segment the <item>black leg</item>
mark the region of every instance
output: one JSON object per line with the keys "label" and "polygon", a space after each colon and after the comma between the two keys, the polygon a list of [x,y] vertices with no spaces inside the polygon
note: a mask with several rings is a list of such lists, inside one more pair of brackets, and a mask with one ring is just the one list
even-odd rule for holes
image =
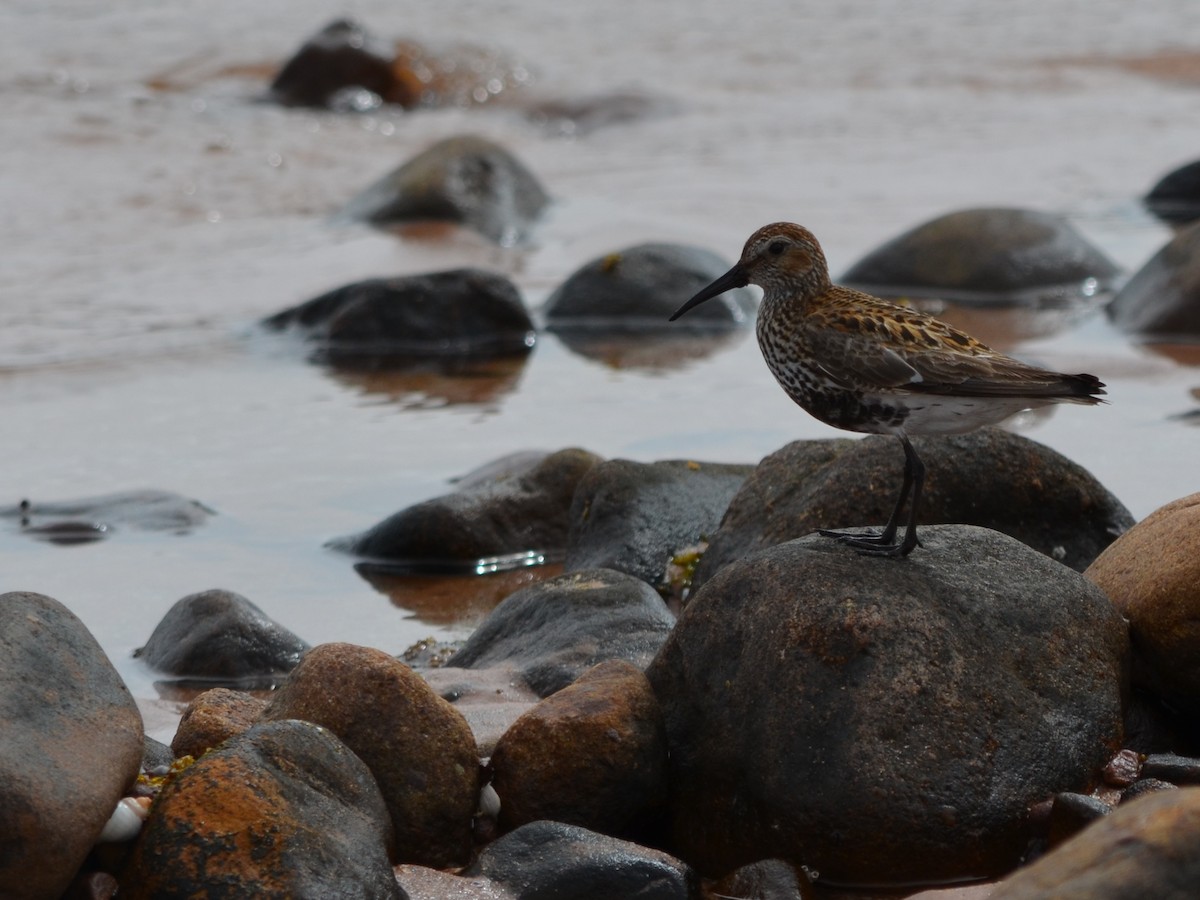
{"label": "black leg", "polygon": [[[916,530],[917,510],[923,486],[925,467],[906,435],[900,433],[899,437],[905,454],[905,463],[902,487],[896,504],[883,531],[877,535],[867,534],[853,534],[836,531],[820,531],[822,535],[832,537],[867,555],[896,556],[907,556],[919,543]],[[903,540],[897,544],[896,539],[900,517],[911,490],[911,496],[907,526]]]}

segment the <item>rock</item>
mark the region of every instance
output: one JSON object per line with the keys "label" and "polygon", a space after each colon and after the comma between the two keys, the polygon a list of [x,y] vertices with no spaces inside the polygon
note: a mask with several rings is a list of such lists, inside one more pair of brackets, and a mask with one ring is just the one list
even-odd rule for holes
{"label": "rock", "polygon": [[220,745],[227,739],[245,731],[254,725],[267,705],[266,701],[243,692],[220,688],[215,688],[203,692],[190,702],[184,710],[170,748],[175,757],[192,756],[198,758],[207,751]]}
{"label": "rock", "polygon": [[[965,435],[916,437],[911,440],[928,469],[919,517],[921,524],[957,523],[979,525],[1005,533],[1075,569],[1082,570],[1134,521],[1127,509],[1086,470],[1044,445],[999,429],[989,428]],[[734,498],[698,566],[694,586],[698,587],[720,568],[750,552],[819,530],[883,524],[891,511],[901,483],[903,455],[897,441],[889,436],[870,436],[862,440],[836,439],[794,442],[764,459]]]}
{"label": "rock", "polygon": [[1185,227],[1130,278],[1107,307],[1109,317],[1117,327],[1126,332],[1150,339],[1175,341],[1200,337],[1200,223]]}
{"label": "rock", "polygon": [[296,325],[307,329],[309,340],[318,345],[317,358],[337,364],[378,368],[439,360],[457,360],[526,355],[535,343],[534,326],[515,285],[505,276],[476,269],[460,269],[419,275],[372,279],[346,285],[264,320],[266,327],[281,328]]}
{"label": "rock", "polygon": [[1122,792],[1120,802],[1123,804],[1145,794],[1178,789],[1177,785],[1155,778],[1142,778],[1132,784]]}
{"label": "rock", "polygon": [[1138,753],[1129,749],[1123,749],[1112,758],[1105,767],[1103,773],[1104,782],[1108,785],[1115,787],[1126,787],[1137,781],[1141,774],[1142,760]]}
{"label": "rock", "polygon": [[270,683],[293,668],[308,649],[308,644],[266,616],[261,609],[239,594],[224,590],[215,589],[183,597],[175,603],[155,628],[145,646],[136,651],[134,655],[159,672],[182,678],[219,680],[240,684]]}
{"label": "rock", "polygon": [[144,736],[141,772],[157,772],[164,774],[174,761],[175,755],[170,747],[147,735]]}
{"label": "rock", "polygon": [[1147,778],[1153,778],[1179,785],[1185,784],[1194,785],[1200,784],[1200,759],[1185,757],[1174,754],[1149,754],[1145,759],[1140,773]]}
{"label": "rock", "polygon": [[700,307],[679,323],[667,323],[670,316],[688,299],[729,269],[729,262],[707,249],[685,245],[657,243],[638,245],[594,259],[579,269],[552,293],[542,310],[549,330],[559,332],[577,330],[628,331],[733,328],[746,326],[753,320],[756,304],[753,294],[745,288],[734,289]]}
{"label": "rock", "polygon": [[623,660],[608,660],[588,670],[573,683],[545,699],[519,718],[498,742],[491,759],[492,785],[501,799],[499,825],[505,831],[542,819],[578,825],[597,832],[632,839],[645,839],[655,834],[666,802],[666,741],[661,711],[642,670]]}
{"label": "rock", "polygon": [[1200,668],[1195,664],[1200,652],[1200,633],[1195,624],[1200,614],[1200,594],[1195,586],[1200,582],[1200,492],[1164,505],[1134,526],[1096,558],[1084,574],[1101,588],[1130,623],[1134,683],[1163,698],[1174,707],[1191,715],[1200,710]]}
{"label": "rock", "polygon": [[1130,898],[1154,898],[1158,900],[1192,900],[1200,883],[1200,857],[1193,850],[1200,838],[1200,788],[1151,794],[1121,807],[1038,861],[1003,881],[990,896],[988,900],[1126,900]]}
{"label": "rock", "polygon": [[53,543],[66,545],[90,542],[106,538],[121,528],[186,534],[206,521],[214,512],[198,502],[167,491],[147,489],[121,492],[76,500],[44,503],[23,500],[15,506],[0,510],[0,518],[16,520],[24,534]]}
{"label": "rock", "polygon": [[1128,641],[1123,621],[1095,585],[1058,563],[1001,534],[969,526],[932,526],[922,531],[924,550],[903,560],[865,557],[818,534],[781,544],[727,566],[696,593],[647,673],[666,720],[670,758],[674,851],[707,875],[720,875],[753,860],[772,857],[812,868],[834,883],[894,885],[975,878],[1011,869],[1025,848],[1029,805],[1060,791],[1087,789],[1120,745],[1123,677]]}
{"label": "rock", "polygon": [[667,565],[676,552],[717,531],[723,512],[754,467],[684,461],[663,461],[646,464],[623,460],[610,460],[597,464],[582,477],[572,501],[565,565],[566,571],[605,567],[630,574],[656,587],[663,582]]}
{"label": "rock", "polygon": [[1054,797],[1049,819],[1049,842],[1052,847],[1060,844],[1097,820],[1106,816],[1111,812],[1110,806],[1094,796],[1070,792],[1061,792]]}
{"label": "rock", "polygon": [[414,900],[511,900],[517,900],[517,894],[502,888],[484,876],[467,877],[440,870],[407,864],[402,864],[395,867],[396,878]]}
{"label": "rock", "polygon": [[470,728],[454,708],[436,695],[410,668],[382,651],[346,644],[326,644],[313,648],[275,695],[263,714],[263,720],[300,719],[327,727],[367,764],[376,779],[394,826],[397,861],[440,867],[465,864],[472,846],[472,820],[479,792],[479,764]]}
{"label": "rock", "polygon": [[352,199],[344,209],[341,216],[381,226],[414,221],[448,221],[463,224],[504,247],[523,242],[550,199],[533,174],[504,148],[478,136],[465,135],[442,140],[379,180]]}
{"label": "rock", "polygon": [[517,668],[511,665],[498,665],[482,669],[442,668],[421,671],[422,677],[441,698],[451,703],[467,722],[475,738],[477,756],[482,759],[491,756],[499,739],[522,715],[542,699],[524,683]]}
{"label": "rock", "polygon": [[742,867],[721,880],[711,891],[713,897],[732,897],[741,900],[808,900],[815,895],[810,880],[805,871],[780,860],[761,860]]}
{"label": "rock", "polygon": [[377,560],[388,560],[422,571],[445,572],[476,572],[478,561],[485,558],[524,555],[531,551],[550,556],[561,554],[567,539],[571,502],[581,477],[601,459],[585,450],[571,448],[546,455],[535,467],[519,468],[482,483],[474,481],[455,492],[408,507],[362,533],[330,542],[333,547]]}
{"label": "rock", "polygon": [[93,636],[73,614],[54,599],[37,593],[11,592],[0,595],[0,786],[0,821],[0,897],[58,897],[65,891],[107,822],[123,792],[138,776],[143,750],[142,720],[132,696]]}
{"label": "rock", "polygon": [[219,897],[359,897],[407,899],[395,880],[387,855],[392,839],[389,816],[371,773],[359,758],[327,730],[307,722],[279,721],[257,725],[177,774],[160,793],[121,879],[120,898]]}
{"label": "rock", "polygon": [[543,698],[569,685],[587,669],[609,659],[623,659],[644,670],[671,630],[675,620],[658,594],[645,583],[625,574],[602,569],[571,572],[513,592],[477,627],[461,650],[440,670],[447,674],[458,668],[475,669],[506,665],[514,666],[521,678]]}
{"label": "rock", "polygon": [[1115,264],[1085,239],[1063,216],[1025,209],[983,208],[963,210],[940,216],[894,238],[855,263],[841,278],[840,283],[884,297],[922,297],[985,305],[1043,303],[1059,305],[1088,299],[1110,290],[1119,271]]}
{"label": "rock", "polygon": [[519,900],[550,898],[557,900],[595,900],[599,898],[636,898],[640,900],[693,900],[699,896],[699,887],[694,874],[686,865],[665,853],[559,822],[540,821],[526,825],[487,845],[473,864],[461,874],[470,877],[485,876],[511,892]]}
{"label": "rock", "polygon": [[1165,222],[1177,225],[1183,225],[1200,218],[1200,159],[1177,168],[1161,178],[1152,188],[1143,201],[1149,211]]}
{"label": "rock", "polygon": [[393,71],[393,49],[371,35],[357,22],[340,18],[330,23],[303,44],[297,53],[287,61],[276,75],[269,89],[270,98],[281,105],[326,108],[338,108],[338,97],[345,98],[350,91],[366,92],[374,98],[372,105],[388,102],[411,107],[415,99],[404,83],[397,80]]}

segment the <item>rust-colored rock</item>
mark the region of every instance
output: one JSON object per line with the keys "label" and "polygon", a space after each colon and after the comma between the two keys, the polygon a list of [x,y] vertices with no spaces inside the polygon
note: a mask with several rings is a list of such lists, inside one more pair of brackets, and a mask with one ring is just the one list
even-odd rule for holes
{"label": "rust-colored rock", "polygon": [[201,897],[255,897],[260,898],[337,897],[406,898],[396,883],[387,855],[392,835],[389,818],[376,784],[365,764],[329,731],[307,722],[285,721],[259,724],[184,770],[162,790],[121,878],[120,898],[136,900]]}
{"label": "rust-colored rock", "polygon": [[1169,701],[1173,706],[1194,713],[1200,711],[1200,577],[1200,492],[1177,500],[1154,511],[1101,553],[1084,575],[1100,587],[1130,623],[1134,682]]}
{"label": "rust-colored rock", "polygon": [[649,684],[639,668],[623,660],[609,660],[588,670],[576,682],[547,698],[521,716],[499,740],[491,761],[494,772],[493,786],[501,798],[500,825],[505,831],[541,819],[565,822],[619,837],[646,837],[658,823],[666,797],[666,737],[660,709]]}
{"label": "rust-colored rock", "polygon": [[1132,898],[1153,898],[1157,900],[1194,900],[1200,880],[1200,855],[1194,851],[1200,840],[1200,787],[1179,790],[1150,794],[1119,807],[1115,812],[1089,827],[1051,853],[1001,883],[988,900],[1128,900]]}
{"label": "rust-colored rock", "polygon": [[227,739],[248,729],[256,722],[266,706],[266,701],[243,692],[224,688],[215,688],[199,694],[185,709],[171,744],[171,749],[176,758],[189,755],[197,758],[207,751],[216,747]]}
{"label": "rust-colored rock", "polygon": [[472,844],[472,821],[479,791],[479,763],[471,730],[463,717],[407,666],[383,651],[344,643],[320,645],[308,653],[264,711],[263,720],[300,719],[328,727],[365,762],[374,775],[391,816],[396,835],[396,861],[439,867],[466,863]]}

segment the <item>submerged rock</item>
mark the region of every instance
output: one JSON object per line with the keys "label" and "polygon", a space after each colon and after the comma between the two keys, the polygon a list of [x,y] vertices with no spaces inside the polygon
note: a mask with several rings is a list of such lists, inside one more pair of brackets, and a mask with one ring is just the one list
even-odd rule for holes
{"label": "submerged rock", "polygon": [[1157,695],[1189,719],[1200,711],[1200,637],[1196,627],[1200,609],[1200,492],[1164,505],[1134,526],[1098,556],[1084,574],[1103,590],[1118,610],[1129,620],[1133,655],[1133,683]]}
{"label": "submerged rock", "polygon": [[1033,864],[1000,883],[988,900],[1128,900],[1132,898],[1154,898],[1158,900],[1192,900],[1200,883],[1200,857],[1193,850],[1200,838],[1200,788],[1188,788],[1175,791],[1153,793],[1122,806]]}
{"label": "submerged rock", "polygon": [[608,660],[588,670],[573,683],[545,699],[521,716],[499,740],[491,757],[492,785],[500,799],[499,826],[505,831],[542,819],[574,824],[607,834],[633,839],[650,837],[659,826],[666,799],[666,740],[661,711],[642,670],[623,660]]}
{"label": "submerged rock", "polygon": [[[957,523],[980,525],[1009,535],[1076,570],[1084,570],[1099,553],[1134,522],[1130,512],[1086,470],[1044,445],[1000,429],[991,428],[964,435],[916,437],[912,442],[928,469],[918,518],[922,524]],[[794,442],[765,458],[737,493],[696,570],[696,587],[721,568],[750,552],[820,530],[882,525],[890,514],[901,483],[904,457],[898,442],[890,436],[870,436],[862,440],[835,439]]]}
{"label": "submerged rock", "polygon": [[57,544],[86,543],[108,537],[116,530],[125,527],[149,531],[165,531],[184,534],[203,524],[214,512],[197,501],[166,491],[147,489],[121,492],[69,501],[41,502],[23,500],[14,507],[0,509],[0,518],[16,520],[25,534]]}
{"label": "submerged rock", "polygon": [[885,297],[920,297],[981,304],[1071,303],[1089,299],[1110,290],[1119,268],[1061,216],[1028,209],[983,208],[963,210],[940,216],[889,241],[854,264],[840,279],[843,284]]}
{"label": "submerged rock", "polygon": [[306,721],[281,721],[257,725],[177,774],[160,793],[121,879],[120,898],[209,897],[367,897],[406,900],[407,894],[397,885],[387,856],[392,840],[390,820],[374,779],[364,763],[329,731]]}
{"label": "submerged rock", "polygon": [[25,591],[0,594],[0,794],[0,895],[7,897],[60,897],[97,840],[121,796],[138,775],[144,747],[141,715],[130,693],[93,636],[69,610],[50,597]]}
{"label": "submerged rock", "polygon": [[327,727],[370,768],[390,814],[395,836],[395,860],[437,867],[466,864],[472,846],[472,820],[479,792],[479,766],[471,730],[460,714],[438,695],[410,668],[382,651],[346,644],[325,644],[313,649],[274,696],[263,714],[263,721],[301,719]]}
{"label": "submerged rock", "polygon": [[263,320],[267,327],[278,329],[296,325],[307,330],[309,340],[316,344],[318,357],[337,364],[376,368],[440,360],[444,361],[527,355],[535,341],[535,329],[516,286],[503,275],[475,269],[462,269],[418,275],[371,279],[344,286]]}
{"label": "submerged rock", "polygon": [[500,471],[495,477],[468,481],[455,492],[408,507],[362,533],[330,542],[335,548],[419,571],[474,572],[480,559],[518,555],[531,551],[550,556],[561,555],[567,540],[570,504],[580,480],[601,458],[581,449],[570,448],[542,456],[537,463]]}
{"label": "submerged rock", "polygon": [[1187,224],[1200,218],[1200,159],[1182,166],[1165,175],[1156,183],[1145,197],[1143,202],[1152,213],[1165,222],[1177,225]]}
{"label": "submerged rock", "polygon": [[559,822],[541,821],[528,824],[489,844],[463,874],[468,877],[484,876],[511,892],[515,898],[554,898],[558,900],[594,900],[598,898],[636,898],[640,900],[693,900],[699,893],[698,879],[689,867],[668,854]]}
{"label": "submerged rock", "polygon": [[524,588],[510,595],[479,625],[462,647],[443,668],[444,673],[460,668],[514,667],[522,679],[543,698],[569,685],[587,669],[606,660],[623,659],[642,669],[649,663],[671,629],[675,620],[658,594],[644,582],[625,574],[601,568],[565,574]]}
{"label": "submerged rock", "polygon": [[705,874],[719,875],[759,858],[774,857],[816,869],[832,882],[865,885],[974,878],[1011,869],[1026,846],[1028,806],[1059,791],[1087,789],[1120,744],[1127,639],[1124,622],[1101,592],[1085,578],[1004,535],[971,526],[933,526],[922,531],[924,549],[903,560],[867,557],[817,535],[774,546],[726,567],[697,592],[647,673],[665,715],[670,756],[673,848]]}
{"label": "submerged rock", "polygon": [[466,135],[442,140],[365,189],[348,203],[341,215],[381,226],[406,222],[435,220],[462,223],[500,245],[509,246],[524,240],[550,200],[548,195],[534,175],[505,149],[481,137]]}
{"label": "submerged rock", "polygon": [[716,531],[727,506],[754,467],[686,461],[661,461],[647,464],[624,460],[610,460],[597,464],[581,479],[571,506],[571,522],[565,561],[565,569],[607,568],[631,574],[656,587],[663,582],[668,563],[679,550],[695,543]]}
{"label": "submerged rock", "polygon": [[[543,309],[548,329],[557,332],[577,330],[626,331],[667,330],[669,317],[691,297],[729,269],[729,263],[710,250],[686,245],[656,243],[639,245],[599,257],[580,268],[552,293]],[[695,310],[684,320],[669,325],[673,330],[731,328],[747,326],[753,319],[756,307],[754,295],[744,287],[725,293]]]}
{"label": "submerged rock", "polygon": [[1106,310],[1116,326],[1127,332],[1158,340],[1194,339],[1200,335],[1200,222],[1183,229],[1134,274],[1114,298]]}
{"label": "submerged rock", "polygon": [[186,596],[175,603],[155,628],[146,644],[133,654],[154,669],[175,677],[238,683],[272,680],[292,670],[309,647],[307,643],[271,619],[258,607],[243,596],[226,590],[216,589]]}

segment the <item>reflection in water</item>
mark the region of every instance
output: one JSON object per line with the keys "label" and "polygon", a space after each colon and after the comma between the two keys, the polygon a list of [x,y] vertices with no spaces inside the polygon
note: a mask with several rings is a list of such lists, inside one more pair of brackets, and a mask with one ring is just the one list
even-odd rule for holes
{"label": "reflection in water", "polygon": [[356,570],[374,589],[388,597],[396,606],[411,612],[411,617],[429,625],[440,626],[472,625],[482,619],[505,598],[515,591],[562,573],[563,564],[557,563],[485,575],[400,575],[386,574],[369,565],[355,566]]}
{"label": "reflection in water", "polygon": [[656,328],[637,333],[627,331],[559,328],[554,331],[555,336],[573,353],[618,370],[637,370],[654,373],[682,370],[692,363],[710,357],[744,339],[751,333],[751,329],[709,330],[702,331],[681,329],[674,331]]}
{"label": "reflection in water", "polygon": [[338,381],[368,395],[374,395],[403,409],[421,409],[460,405],[495,407],[502,398],[515,392],[528,356],[515,356],[482,360],[434,362],[398,369],[328,368],[330,375]]}

